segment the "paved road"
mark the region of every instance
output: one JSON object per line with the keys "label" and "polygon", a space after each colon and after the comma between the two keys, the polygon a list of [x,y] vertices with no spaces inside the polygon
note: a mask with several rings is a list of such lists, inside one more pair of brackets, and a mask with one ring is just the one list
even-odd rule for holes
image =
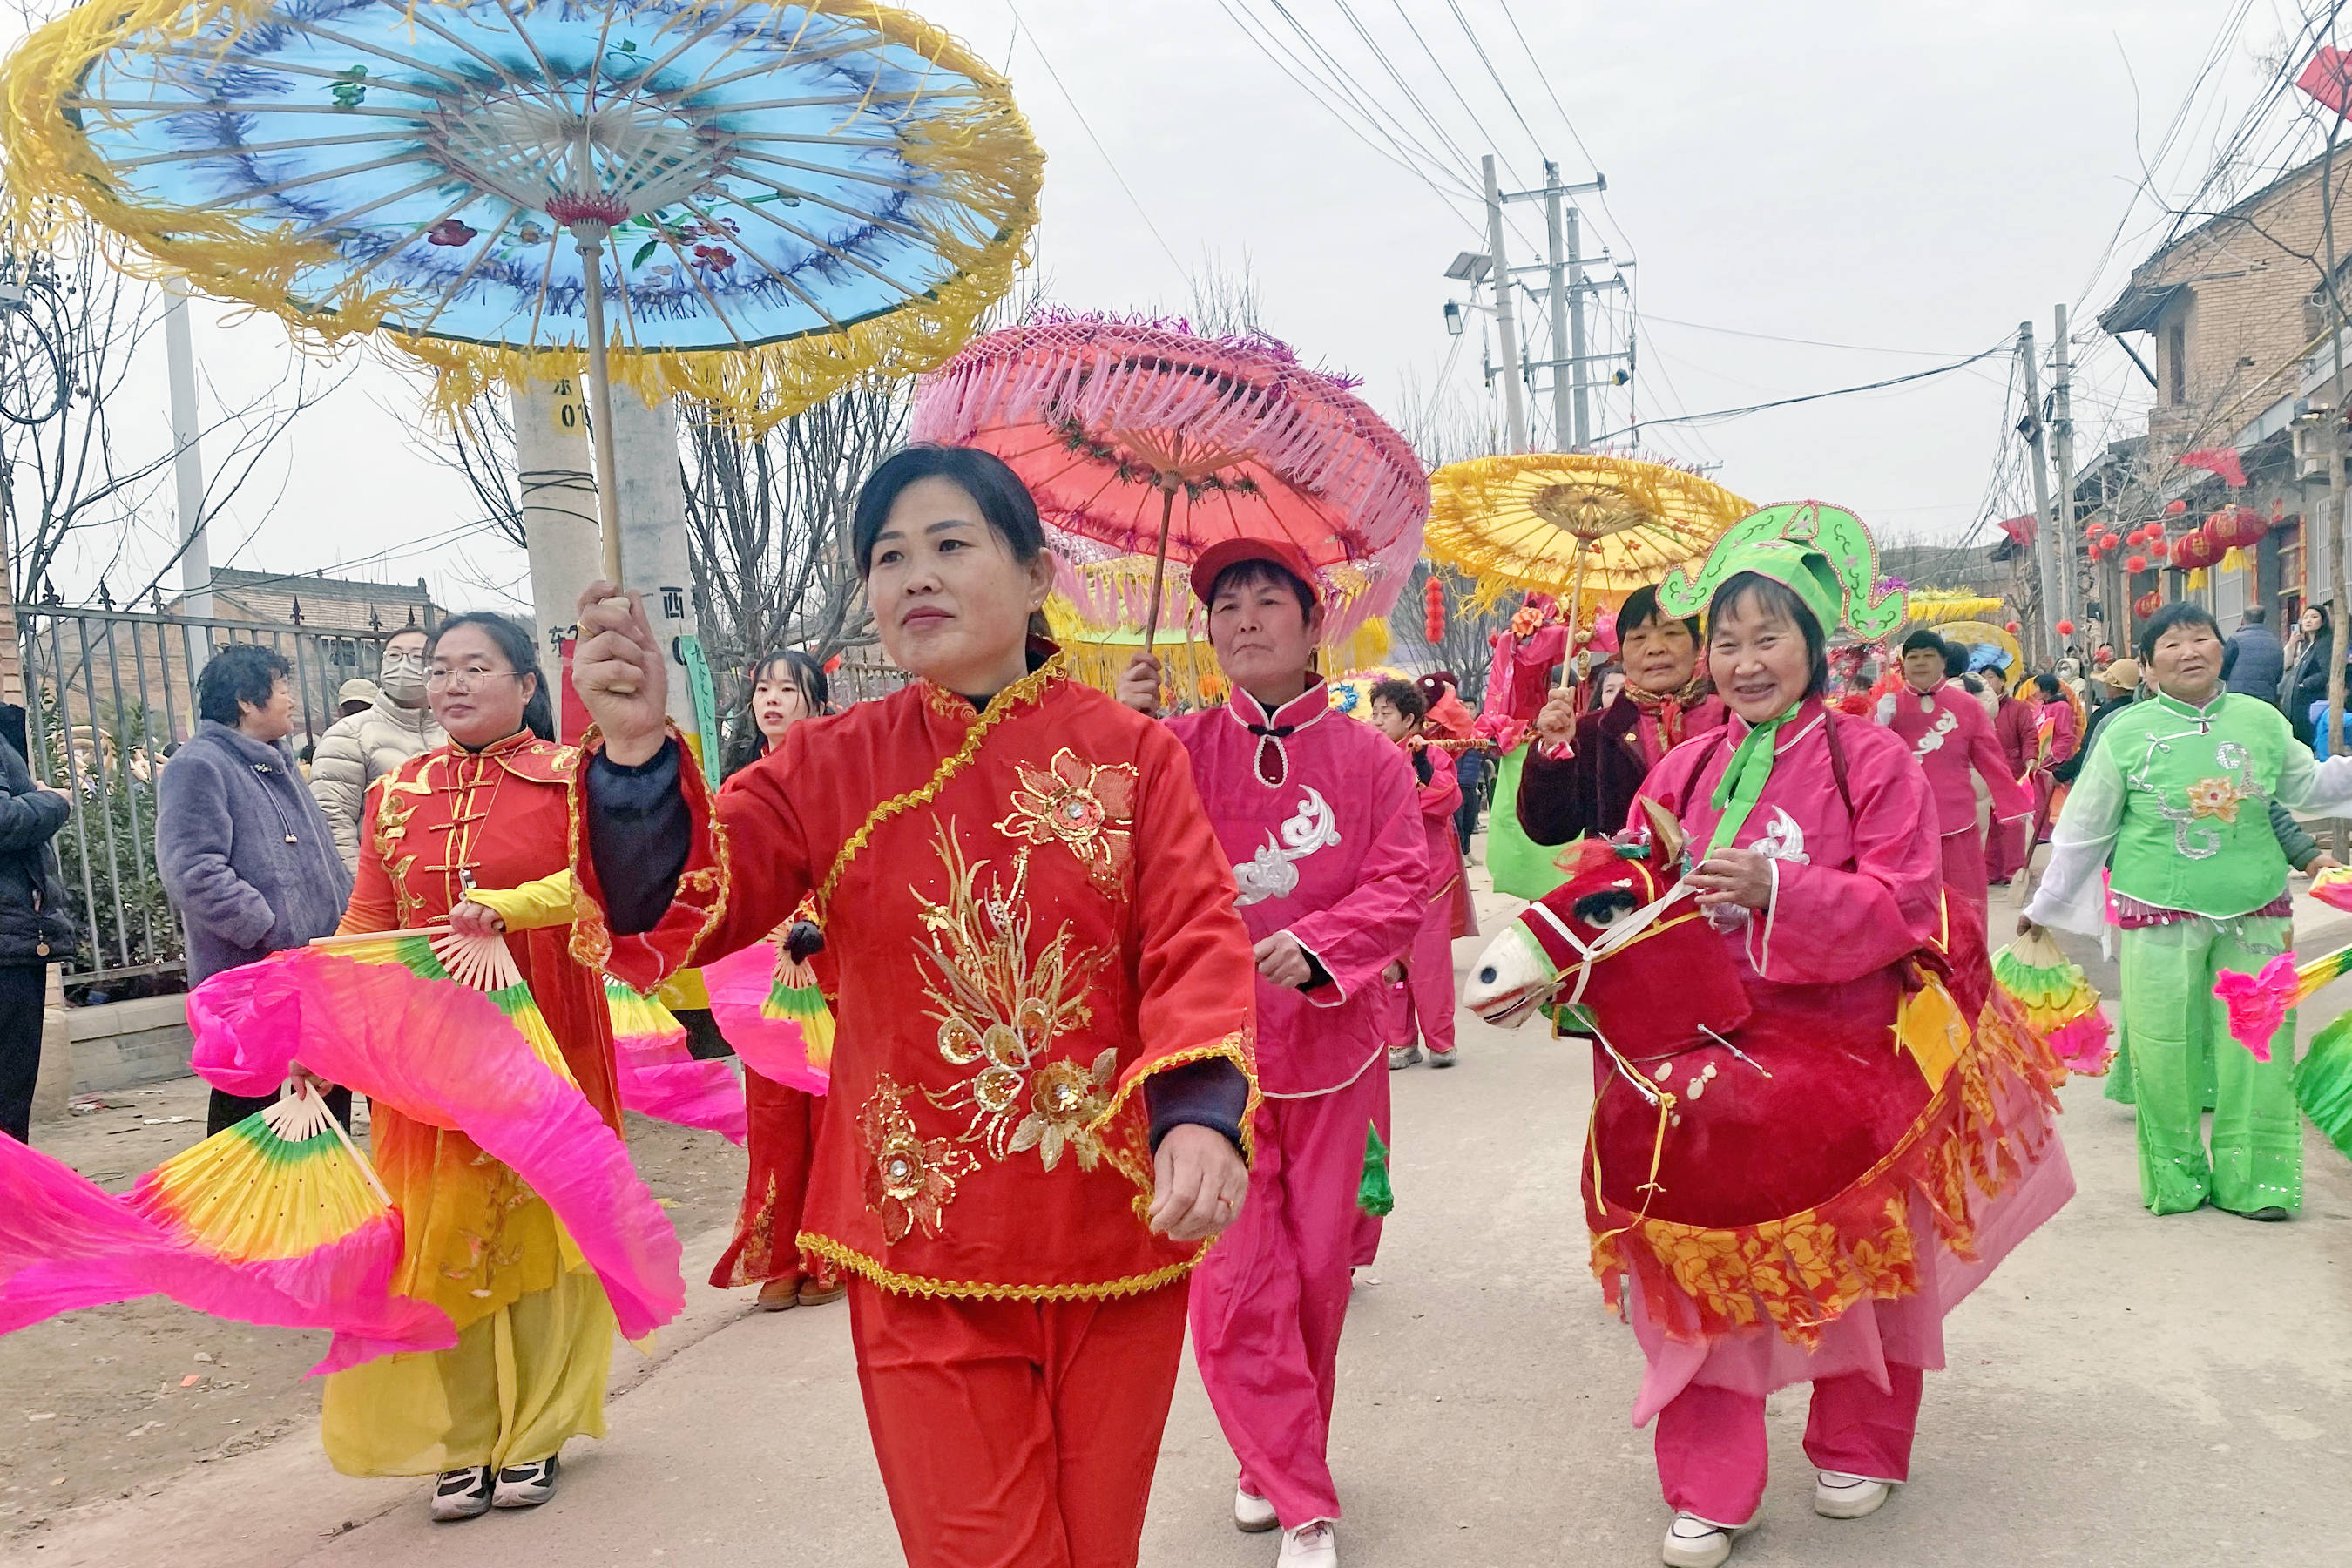
{"label": "paved road", "polygon": [[[2136,1568],[2352,1561],[2340,1519],[2352,1488],[2352,1166],[2314,1139],[2307,1212],[2298,1223],[2263,1227],[2214,1212],[2157,1221],[2137,1205],[2128,1112],[2080,1081],[2067,1088],[2065,1132],[2083,1193],[1948,1323],[1949,1370],[1930,1379],[1912,1484],[1876,1519],[1840,1525],[1814,1518],[1801,1451],[1802,1391],[1771,1402],[1774,1479],[1762,1523],[1735,1561],[1745,1565],[2126,1564]],[[1651,1564],[1664,1524],[1644,1433],[1625,1419],[1641,1363],[1627,1331],[1604,1317],[1587,1271],[1575,1188],[1590,1073],[1582,1061],[1533,1030],[1505,1035],[1466,1021],[1461,1068],[1396,1075],[1396,1213],[1375,1278],[1359,1290],[1343,1352],[1334,1455],[1348,1513],[1339,1540],[1349,1568],[1475,1564]],[[886,1564],[898,1560],[857,1405],[844,1316],[838,1310],[746,1317],[716,1293],[697,1298],[699,1330],[612,1405],[608,1441],[574,1447],[559,1500],[537,1512],[434,1528],[415,1486],[334,1479],[301,1435],[55,1528],[12,1560],[42,1564],[409,1568],[444,1563]],[[1229,1527],[1231,1465],[1196,1379],[1187,1373],[1171,1419],[1143,1556],[1154,1568],[1267,1568],[1276,1546]],[[2348,984],[2305,1012],[2322,1020],[2352,1001]]]}

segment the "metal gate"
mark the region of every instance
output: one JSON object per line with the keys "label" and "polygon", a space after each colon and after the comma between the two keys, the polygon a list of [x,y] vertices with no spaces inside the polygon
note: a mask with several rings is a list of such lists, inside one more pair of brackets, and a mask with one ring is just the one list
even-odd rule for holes
{"label": "metal gate", "polygon": [[35,776],[72,795],[76,809],[55,840],[68,896],[74,900],[80,941],[63,964],[65,984],[78,988],[142,978],[163,989],[184,968],[182,934],[154,863],[155,778],[166,758],[197,726],[196,677],[213,651],[232,642],[252,642],[273,647],[291,664],[297,711],[292,744],[302,757],[337,717],[337,693],[343,681],[378,670],[383,643],[404,628],[360,629],[194,617],[21,603],[15,609],[25,679],[27,752]]}

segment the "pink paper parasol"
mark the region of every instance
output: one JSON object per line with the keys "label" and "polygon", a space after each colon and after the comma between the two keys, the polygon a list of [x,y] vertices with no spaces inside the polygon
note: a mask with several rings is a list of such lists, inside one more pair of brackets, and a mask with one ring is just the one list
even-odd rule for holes
{"label": "pink paper parasol", "polygon": [[1349,381],[1304,367],[1284,344],[1262,334],[1198,338],[1182,324],[1055,312],[977,339],[921,384],[912,419],[913,439],[984,447],[1013,467],[1039,503],[1065,592],[1097,624],[1143,624],[1148,649],[1158,627],[1167,563],[1188,563],[1211,546],[1234,538],[1288,541],[1316,570],[1328,611],[1324,639],[1335,644],[1393,607],[1418,555],[1430,500],[1427,476],[1406,441],[1349,390]]}

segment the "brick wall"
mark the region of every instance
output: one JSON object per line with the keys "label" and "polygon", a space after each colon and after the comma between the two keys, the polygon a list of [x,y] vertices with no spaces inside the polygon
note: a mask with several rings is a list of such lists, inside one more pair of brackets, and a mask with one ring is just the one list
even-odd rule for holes
{"label": "brick wall", "polygon": [[[2132,277],[2135,288],[2184,287],[2159,316],[2151,337],[2158,403],[2150,416],[2150,441],[2164,454],[2224,441],[2294,386],[2294,370],[2312,337],[2305,305],[2319,283],[2316,269],[2302,257],[2322,252],[2322,171],[2315,161],[2273,183],[2143,264]],[[2338,161],[2335,176],[2339,203],[2352,184],[2352,157]],[[2339,245],[2352,256],[2352,221]]]}

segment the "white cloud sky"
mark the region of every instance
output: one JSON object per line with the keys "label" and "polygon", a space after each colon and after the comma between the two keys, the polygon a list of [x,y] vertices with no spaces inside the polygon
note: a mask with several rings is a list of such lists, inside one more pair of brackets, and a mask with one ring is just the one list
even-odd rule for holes
{"label": "white cloud sky", "polygon": [[[1290,14],[1424,141],[1437,142],[1347,26],[1356,16],[1465,154],[1494,149],[1532,184],[1541,148],[1574,180],[1591,174],[1551,100],[1555,92],[1609,181],[1607,210],[1589,208],[1590,243],[1636,255],[1644,333],[1633,396],[1643,417],[1723,408],[1900,374],[1996,344],[2029,316],[2046,342],[2053,301],[2076,305],[2078,339],[2150,241],[2145,201],[2109,256],[2150,154],[2239,5],[2195,2],[1608,5],[1579,0],[1284,0]],[[1079,308],[1182,309],[1189,268],[1248,261],[1271,329],[1310,361],[1358,373],[1372,403],[1391,414],[1447,365],[1443,268],[1482,239],[1482,216],[1374,152],[1285,77],[1234,20],[1227,5],[1302,48],[1271,0],[920,0],[919,8],[1009,71],[1048,160],[1039,256],[1055,299]],[[477,514],[464,483],[412,449],[417,398],[393,373],[373,364],[300,422],[279,473],[262,477],[214,536],[215,564],[431,582],[445,603],[481,603],[474,579],[513,580],[521,565],[502,545],[416,546]],[[2006,355],[1919,384],[1701,426],[1653,426],[1642,444],[1761,502],[1808,493],[1844,502],[1892,537],[1954,539],[1981,512],[2011,368]],[[2157,172],[2159,189],[2195,184],[2295,16],[2252,5],[2200,93],[2200,112]],[[198,354],[227,391],[282,374],[283,337],[269,319],[199,310]],[[2083,450],[2137,428],[2134,374],[2110,346],[2093,344],[2077,410]],[[163,440],[161,363],[128,392],[122,412],[131,443]],[[1540,205],[1514,206],[1516,264],[1539,260]],[[1479,398],[1476,338],[1466,338],[1447,382],[1464,400]],[[1466,42],[1456,4],[1509,86],[1515,114]],[[1604,401],[1600,427],[1617,429],[1629,407],[1622,393]],[[1707,328],[1859,347],[1807,346]]]}

